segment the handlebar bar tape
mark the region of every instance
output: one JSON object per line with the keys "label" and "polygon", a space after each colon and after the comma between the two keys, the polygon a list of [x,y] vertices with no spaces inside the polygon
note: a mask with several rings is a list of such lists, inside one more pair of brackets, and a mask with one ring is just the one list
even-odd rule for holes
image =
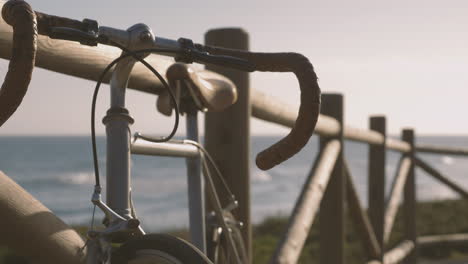
{"label": "handlebar bar tape", "polygon": [[82,21],[56,16],[46,14],[38,12],[35,12],[36,14],[38,26],[38,34],[50,36],[53,28],[58,27],[70,28],[85,32],[89,31],[89,24],[84,21]]}
{"label": "handlebar bar tape", "polygon": [[[50,36],[52,33],[52,29],[57,27],[61,27],[75,29],[80,31],[87,32],[92,28],[97,30],[97,25],[95,21],[87,19],[81,21],[68,18],[51,15],[35,11],[31,11],[35,13],[37,24],[37,32],[42,35]],[[6,10],[2,13],[11,13],[13,7],[20,3],[28,5],[22,0],[10,0],[4,5],[3,10]],[[5,21],[7,19],[4,17]]]}
{"label": "handlebar bar tape", "polygon": [[37,40],[36,16],[34,12],[28,4],[21,0],[12,0],[5,3],[2,10],[2,16],[6,23],[13,27],[13,45],[9,67],[0,91],[0,126],[4,124],[8,119],[16,110],[21,103],[30,82],[35,61]]}
{"label": "handlebar bar tape", "polygon": [[301,102],[297,118],[294,126],[288,135],[273,145],[259,153],[256,158],[257,167],[263,170],[267,170],[290,158],[302,149],[306,144],[312,135],[316,125],[320,111],[320,104],[321,92],[317,81],[317,77],[312,65],[306,57],[297,53],[259,53],[237,50],[207,46],[200,47],[205,51],[215,55],[226,55],[245,59],[254,64],[255,71],[274,72],[291,72],[295,74],[299,82],[301,93]]}
{"label": "handlebar bar tape", "polygon": [[53,28],[60,27],[70,28],[85,32],[92,30],[97,28],[97,22],[90,20],[81,21],[55,16],[33,11],[30,5],[22,0],[9,0],[3,5],[2,12],[2,16],[6,23],[13,27],[13,43],[11,57],[8,71],[6,75],[0,91],[0,126],[4,124],[20,105],[26,92],[31,79],[34,66],[37,48],[37,36],[38,34],[51,36]]}

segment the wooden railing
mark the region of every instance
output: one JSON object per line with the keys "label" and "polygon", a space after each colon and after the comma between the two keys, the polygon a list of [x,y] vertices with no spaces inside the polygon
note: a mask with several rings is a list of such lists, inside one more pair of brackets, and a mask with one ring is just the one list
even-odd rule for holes
{"label": "wooden railing", "polygon": [[[468,241],[468,234],[443,235],[418,237],[415,222],[416,206],[415,165],[436,179],[464,197],[468,197],[468,192],[417,156],[421,153],[468,156],[468,149],[464,149],[414,144],[414,131],[404,129],[401,140],[386,137],[386,118],[381,116],[371,117],[369,130],[350,127],[343,124],[343,96],[338,94],[324,94],[321,114],[315,132],[320,138],[319,154],[315,161],[297,200],[286,231],[277,247],[270,263],[296,263],[299,257],[311,226],[319,210],[321,219],[320,242],[321,251],[320,262],[326,264],[344,264],[344,241],[345,203],[349,206],[352,219],[361,236],[370,263],[397,263],[405,259],[409,263],[417,263],[418,247],[443,243],[462,243]],[[206,145],[227,177],[227,181],[242,206],[235,212],[244,225],[243,236],[250,250],[251,244],[249,169],[249,150],[250,116],[287,127],[294,126],[298,108],[284,103],[271,96],[248,87],[248,74],[212,66],[211,70],[220,72],[234,81],[239,89],[239,100],[235,106],[222,113],[208,113],[205,121]],[[119,55],[119,49],[102,46],[95,48],[87,47],[71,42],[50,39],[40,36],[38,42],[39,47],[36,65],[43,68],[95,81],[99,74],[108,63]],[[360,201],[343,153],[344,140],[361,142],[369,145],[369,204],[367,213]],[[247,34],[238,29],[210,31],[207,39],[210,44],[248,49]],[[151,73],[137,64],[129,83],[130,88],[156,94],[162,90],[162,85]],[[385,196],[385,167],[387,150],[398,151],[402,155],[389,198]],[[405,237],[395,248],[385,252],[385,246],[391,233],[397,210],[400,204],[403,208]],[[11,51],[11,29],[0,19],[0,57],[8,59]],[[159,71],[164,73],[171,62],[162,56],[152,55],[147,60]]]}
{"label": "wooden railing", "polygon": [[[370,128],[366,130],[343,125],[343,96],[339,94],[324,94],[322,98],[322,111],[315,132],[320,138],[319,153],[297,199],[286,230],[279,242],[270,263],[297,263],[311,227],[316,216],[320,216],[320,263],[327,264],[331,263],[340,264],[345,263],[344,253],[345,235],[345,204],[347,204],[351,219],[359,233],[368,259],[368,264],[390,263],[417,263],[419,247],[446,243],[468,243],[468,234],[461,234],[426,236],[418,236],[416,221],[416,200],[415,167],[419,168],[464,197],[468,197],[467,191],[422,160],[417,154],[422,153],[468,156],[468,149],[421,145],[416,145],[414,131],[410,129],[403,129],[401,139],[388,138],[386,134],[386,117],[376,116],[370,118]],[[287,127],[293,127],[297,116],[297,108],[286,104],[273,97],[254,89],[250,89],[243,83],[241,92],[244,96],[246,111],[251,107],[251,115],[259,119]],[[343,143],[347,140],[369,144],[368,192],[369,202],[367,213],[359,199],[343,150]],[[234,148],[246,143],[239,141],[238,136],[226,137],[225,133],[217,131],[218,127],[236,127],[238,123],[233,123],[233,118],[223,119],[222,112],[217,120],[207,119],[206,131],[211,135],[206,138],[208,145],[212,137],[218,135],[220,141],[229,143],[230,147]],[[385,177],[386,154],[388,150],[399,152],[401,156],[389,196],[385,198]],[[404,239],[393,248],[386,251],[397,213],[400,207],[403,213]],[[248,187],[244,185],[236,188],[244,191],[237,193],[245,201],[249,201]],[[222,163],[233,163],[225,167],[237,166],[238,159],[222,158],[216,161]],[[219,42],[213,43],[222,46],[227,33],[220,30],[216,32]],[[232,75],[227,71],[222,69],[222,73],[237,83],[239,71]],[[242,175],[232,175],[234,186],[239,177],[244,178],[243,182],[248,182],[249,173]],[[226,157],[232,154],[232,148],[222,149],[216,144],[217,151],[226,153]],[[250,218],[241,218],[250,230]],[[250,231],[246,231],[246,240],[250,242]],[[236,116],[236,110],[231,109],[229,115]],[[229,38],[234,38],[231,30]],[[249,155],[248,150],[241,155]],[[221,69],[211,68],[216,71]]]}
{"label": "wooden railing", "polygon": [[[321,146],[318,156],[298,198],[288,224],[287,232],[283,236],[270,263],[296,263],[300,255],[309,230],[319,210],[322,224],[322,214],[327,210],[328,204],[322,202],[330,188],[335,188],[333,196],[335,209],[340,211],[333,212],[335,222],[331,222],[333,218],[329,216],[323,216],[324,221],[331,227],[320,227],[320,235],[332,240],[321,244],[321,263],[345,263],[343,256],[344,233],[338,234],[343,231],[344,220],[336,220],[337,216],[343,216],[343,196],[336,192],[346,192],[346,198],[351,217],[362,239],[370,263],[399,263],[405,259],[406,263],[417,263],[417,248],[424,246],[452,243],[468,243],[468,234],[456,234],[418,237],[416,225],[416,202],[415,167],[419,168],[464,198],[468,198],[468,191],[418,157],[417,153],[423,153],[468,156],[468,149],[422,145],[414,145],[414,130],[406,129],[402,131],[402,140],[386,138],[385,133],[385,116],[370,117],[371,130],[359,130],[344,125],[342,135],[335,129],[340,127],[339,122],[331,116],[321,115],[316,133],[321,136]],[[359,199],[345,157],[341,158],[339,152],[343,152],[341,140],[352,140],[369,144],[369,208],[367,214]],[[385,198],[385,154],[387,150],[397,151],[402,154],[389,196]],[[403,208],[405,239],[393,249],[384,252],[392,230],[400,204]],[[284,125],[293,123],[294,116],[286,110],[291,108],[270,99],[271,107],[275,106],[267,120],[271,122]],[[324,94],[323,99],[325,109],[333,108],[342,109],[339,104],[341,95],[333,94]],[[335,177],[343,178],[338,187],[329,185]],[[336,166],[341,162],[344,168],[337,170]],[[256,113],[269,111],[264,109],[258,109]],[[339,110],[329,111],[337,114]],[[256,100],[251,104],[255,108]],[[265,117],[265,113],[256,117]],[[266,94],[260,97],[267,98]]]}

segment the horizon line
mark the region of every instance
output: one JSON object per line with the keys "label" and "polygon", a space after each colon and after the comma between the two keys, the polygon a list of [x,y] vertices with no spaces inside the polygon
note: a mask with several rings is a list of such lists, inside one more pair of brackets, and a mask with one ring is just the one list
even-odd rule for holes
{"label": "horizon line", "polygon": [[[12,134],[0,134],[0,137],[91,137],[91,135],[89,134],[74,133],[54,134],[53,133],[49,134]],[[468,137],[468,133],[464,134],[460,133],[419,133],[415,136],[425,136],[442,137],[446,136],[455,137]],[[276,134],[270,133],[254,133],[250,136],[269,136],[274,137],[278,136],[279,137],[288,135],[285,133],[280,133]],[[398,137],[401,135],[397,133],[390,133],[386,135],[389,137]],[[185,136],[185,133],[181,133],[180,135],[176,134],[174,137]],[[105,134],[96,134],[97,137],[105,137]],[[200,133],[200,136],[204,136],[204,133]],[[319,136],[314,133],[313,136]],[[156,134],[155,134],[157,136],[161,136]]]}

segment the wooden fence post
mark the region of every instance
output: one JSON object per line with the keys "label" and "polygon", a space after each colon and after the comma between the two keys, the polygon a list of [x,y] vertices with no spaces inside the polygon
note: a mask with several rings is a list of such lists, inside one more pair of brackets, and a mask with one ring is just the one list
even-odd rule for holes
{"label": "wooden fence post", "polygon": [[[322,114],[334,117],[341,125],[340,132],[336,139],[340,141],[342,147],[339,154],[321,204],[319,216],[320,218],[320,263],[325,264],[345,264],[344,252],[345,226],[345,210],[346,188],[346,178],[344,169],[343,158],[343,97],[341,94],[324,94],[322,97]],[[320,142],[320,148],[325,147],[326,143],[330,138],[321,137]]]}
{"label": "wooden fence post", "polygon": [[404,129],[402,132],[402,140],[410,144],[411,148],[410,153],[409,151],[408,156],[411,160],[411,163],[409,171],[404,190],[404,202],[403,207],[404,225],[405,239],[409,240],[414,242],[415,246],[413,250],[404,261],[404,263],[413,264],[417,264],[418,252],[417,238],[416,219],[416,194],[415,177],[414,154],[414,131],[411,129]]}
{"label": "wooden fence post", "polygon": [[[212,155],[224,176],[229,187],[239,202],[239,207],[232,212],[238,220],[243,222],[244,226],[242,232],[249,257],[251,257],[251,232],[250,209],[250,168],[249,164],[250,160],[249,156],[250,152],[250,122],[251,110],[249,93],[249,77],[248,73],[216,66],[206,66],[207,69],[220,73],[227,77],[234,82],[238,90],[238,99],[236,103],[226,110],[219,113],[207,113],[205,117],[205,144],[206,148]],[[211,45],[235,49],[248,50],[248,35],[244,30],[237,28],[222,28],[208,31],[205,36],[205,41],[207,45]],[[223,202],[227,201],[226,197],[220,197]],[[218,190],[223,190],[221,184]]]}
{"label": "wooden fence post", "polygon": [[385,206],[385,176],[386,154],[386,118],[383,116],[374,116],[370,118],[370,129],[374,131],[378,132],[384,136],[384,141],[382,145],[373,145],[369,144],[368,182],[368,205],[369,207],[368,212],[370,220],[376,235],[377,240],[381,249],[381,254],[378,260],[383,262],[383,256],[385,252],[384,247]]}
{"label": "wooden fence post", "polygon": [[88,249],[80,235],[30,194],[0,170],[0,210],[1,214],[0,227],[0,245],[4,246],[34,261],[34,263],[57,263],[84,264]]}

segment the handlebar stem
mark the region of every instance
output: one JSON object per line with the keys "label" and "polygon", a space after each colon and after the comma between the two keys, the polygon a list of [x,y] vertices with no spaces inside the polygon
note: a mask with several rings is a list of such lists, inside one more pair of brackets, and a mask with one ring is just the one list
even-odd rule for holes
{"label": "handlebar stem", "polygon": [[155,47],[155,40],[156,38],[150,27],[145,24],[139,23],[130,27],[126,31],[110,27],[100,26],[99,31],[100,44],[106,44],[113,45],[114,42],[126,48],[132,50],[149,49]]}
{"label": "handlebar stem", "polygon": [[[130,188],[131,184],[130,165],[130,140],[131,142],[130,125],[134,122],[125,106],[125,96],[130,74],[136,61],[133,57],[128,57],[117,64],[111,78],[110,86],[111,102],[111,106],[103,120],[106,127],[107,151],[107,174],[106,178],[107,184],[107,193],[106,198],[108,206],[123,217],[128,219],[131,218],[130,201]],[[127,32],[106,28],[100,34],[105,35],[109,41],[115,42],[125,47],[129,50],[145,49],[151,46],[153,42],[154,36],[150,28],[143,24],[136,24],[128,29]],[[141,54],[142,58],[149,54]]]}

